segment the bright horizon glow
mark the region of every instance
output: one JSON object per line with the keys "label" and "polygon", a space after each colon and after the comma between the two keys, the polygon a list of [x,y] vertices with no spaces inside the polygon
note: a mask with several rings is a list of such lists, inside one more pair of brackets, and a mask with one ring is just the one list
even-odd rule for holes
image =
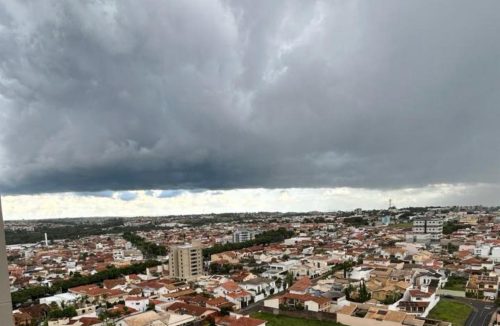
{"label": "bright horizon glow", "polygon": [[84,217],[100,217],[115,216],[120,217],[153,216],[253,212],[293,212],[350,210],[358,208],[369,209],[378,209],[387,208],[389,198],[396,207],[423,206],[483,205],[492,206],[497,205],[496,195],[499,189],[498,185],[482,184],[437,184],[424,187],[380,190],[344,187],[334,188],[296,188],[266,189],[262,188],[223,190],[153,190],[107,191],[84,193],[67,192],[24,195],[3,195],[4,219],[9,220]]}

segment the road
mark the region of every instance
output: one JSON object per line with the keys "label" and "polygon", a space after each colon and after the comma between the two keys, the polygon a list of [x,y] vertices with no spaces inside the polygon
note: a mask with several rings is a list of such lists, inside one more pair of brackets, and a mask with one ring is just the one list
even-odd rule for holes
{"label": "road", "polygon": [[491,302],[487,302],[465,298],[459,298],[455,297],[454,300],[462,302],[467,304],[473,307],[473,311],[469,316],[466,322],[465,326],[488,326],[493,314],[496,310],[496,306]]}
{"label": "road", "polygon": [[240,313],[245,315],[254,313],[259,311],[263,305],[264,300],[261,300],[261,301],[254,303],[251,304],[246,307],[241,309],[239,312]]}

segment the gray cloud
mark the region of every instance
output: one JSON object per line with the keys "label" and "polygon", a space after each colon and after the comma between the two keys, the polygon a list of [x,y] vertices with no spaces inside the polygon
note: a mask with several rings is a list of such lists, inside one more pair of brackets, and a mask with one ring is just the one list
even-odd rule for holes
{"label": "gray cloud", "polygon": [[155,197],[162,198],[171,198],[179,196],[183,194],[184,192],[183,190],[179,190],[175,189],[177,190],[163,190]]}
{"label": "gray cloud", "polygon": [[139,2],[121,1],[2,3],[0,13],[0,190],[10,193],[139,189],[347,186],[377,188],[415,186],[437,183],[499,182],[500,146],[499,42],[500,24],[497,18],[500,3],[491,0],[479,3],[456,1],[433,3],[389,1],[373,3],[369,2],[239,1]]}
{"label": "gray cloud", "polygon": [[136,199],[138,195],[136,193],[129,191],[124,191],[119,193],[118,194],[118,198],[124,201],[130,201]]}

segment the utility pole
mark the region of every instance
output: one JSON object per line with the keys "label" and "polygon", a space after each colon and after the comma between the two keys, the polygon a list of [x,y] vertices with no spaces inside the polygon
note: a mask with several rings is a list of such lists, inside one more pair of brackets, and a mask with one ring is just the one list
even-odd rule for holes
{"label": "utility pole", "polygon": [[6,249],[4,226],[3,219],[1,203],[1,197],[0,199],[0,316],[1,324],[7,326],[14,326],[12,311],[12,305],[10,291],[10,285],[8,271],[8,267]]}

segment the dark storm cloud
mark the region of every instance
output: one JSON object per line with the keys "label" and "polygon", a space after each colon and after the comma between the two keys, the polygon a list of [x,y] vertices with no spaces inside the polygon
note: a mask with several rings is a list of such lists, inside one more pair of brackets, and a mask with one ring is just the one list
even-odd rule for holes
{"label": "dark storm cloud", "polygon": [[500,81],[499,2],[421,1],[334,2],[274,1],[165,1],[135,2],[122,0],[85,2],[3,2],[0,12],[0,190],[11,193],[132,189],[353,186],[377,188],[412,186],[434,183],[499,182],[500,153]]}

